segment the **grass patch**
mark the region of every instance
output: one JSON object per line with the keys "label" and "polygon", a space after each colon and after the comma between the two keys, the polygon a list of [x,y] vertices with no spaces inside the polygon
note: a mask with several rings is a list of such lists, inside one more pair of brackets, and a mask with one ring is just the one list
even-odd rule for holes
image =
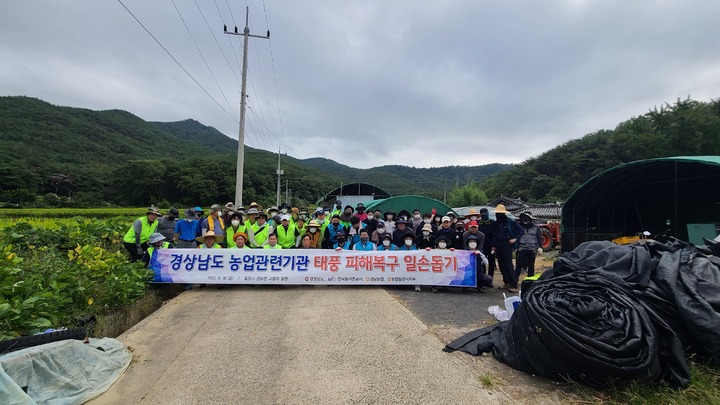
{"label": "grass patch", "polygon": [[697,404],[720,404],[720,368],[702,363],[690,358],[689,363],[692,384],[685,390],[675,389],[663,385],[658,386],[636,383],[614,387],[604,391],[594,391],[589,388],[577,386],[580,395],[588,400],[580,403],[589,403],[603,405],[628,405],[661,404],[674,405]]}
{"label": "grass patch", "polygon": [[494,376],[493,375],[488,373],[489,374],[483,374],[478,377],[478,378],[480,382],[483,386],[484,388],[489,389],[495,388],[503,385],[503,381],[499,378]]}
{"label": "grass patch", "polygon": [[89,328],[88,335],[100,338],[103,337],[116,337],[124,332],[151,314],[161,306],[163,301],[160,293],[150,289],[145,296],[139,299],[134,303],[126,307],[107,314],[97,316],[97,322]]}

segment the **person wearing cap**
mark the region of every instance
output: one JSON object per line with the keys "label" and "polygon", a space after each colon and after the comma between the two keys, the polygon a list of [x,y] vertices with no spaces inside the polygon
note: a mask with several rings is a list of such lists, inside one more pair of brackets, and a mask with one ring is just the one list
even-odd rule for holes
{"label": "person wearing cap", "polygon": [[418,237],[418,242],[417,244],[419,249],[425,249],[427,250],[435,247],[435,237],[432,231],[432,224],[424,224]]}
{"label": "person wearing cap", "polygon": [[380,246],[381,242],[381,236],[386,232],[385,228],[385,224],[383,220],[378,220],[377,223],[376,229],[370,235],[370,240],[377,245]]}
{"label": "person wearing cap", "polygon": [[225,236],[225,230],[226,226],[225,223],[220,216],[222,208],[219,204],[213,204],[210,209],[210,214],[205,218],[201,222],[201,230],[204,235],[208,231],[213,231],[216,236],[221,236],[223,239]]}
{"label": "person wearing cap", "polygon": [[[246,229],[242,214],[238,212],[233,212],[229,218],[229,225],[226,229],[226,242],[228,248],[235,248],[235,240],[234,235],[237,233],[243,233],[246,235]],[[247,236],[245,238],[247,242]]]}
{"label": "person wearing cap", "polygon": [[455,227],[455,237],[452,243],[453,247],[460,250],[464,249],[465,247],[463,235],[466,230],[465,225],[462,219],[458,219],[453,226]]}
{"label": "person wearing cap", "polygon": [[204,231],[203,235],[197,238],[197,241],[201,243],[198,247],[200,249],[218,249],[223,247],[219,244],[223,239],[223,235],[217,235],[211,230],[209,230],[205,232]]}
{"label": "person wearing cap", "polygon": [[493,249],[498,261],[498,265],[503,277],[504,286],[498,288],[513,293],[518,293],[517,285],[518,286],[512,259],[513,251],[516,247],[518,239],[522,237],[524,233],[524,229],[511,218],[507,216],[508,212],[503,204],[498,204],[495,210],[496,218],[493,242]]}
{"label": "person wearing cap", "polygon": [[360,238],[359,234],[360,230],[364,229],[366,225],[362,222],[358,216],[354,216],[350,218],[350,226],[346,230],[348,239],[354,244],[359,242]]}
{"label": "person wearing cap", "polygon": [[[493,280],[486,272],[488,261],[484,254],[481,252],[482,245],[476,235],[471,234],[467,236],[467,245],[466,250],[471,251],[476,257],[476,287],[478,292],[486,292],[485,287],[492,287]],[[479,231],[478,234],[482,235]]]}
{"label": "person wearing cap", "polygon": [[340,223],[344,226],[345,226],[346,230],[350,228],[351,224],[351,219],[353,216],[354,208],[350,205],[346,205],[344,208],[343,212],[339,214],[340,219]]}
{"label": "person wearing cap", "polygon": [[298,207],[294,206],[290,208],[290,222],[293,224],[297,225],[297,222],[300,217],[300,212]]}
{"label": "person wearing cap", "polygon": [[451,218],[448,216],[444,216],[440,219],[442,219],[441,226],[437,230],[435,234],[436,239],[443,235],[451,244],[455,240],[456,236],[456,231],[451,225]]}
{"label": "person wearing cap", "polygon": [[278,216],[279,209],[275,206],[271,206],[267,211],[267,223],[274,228],[275,228],[280,225],[278,224],[280,223],[279,218],[275,218]]}
{"label": "person wearing cap", "polygon": [[474,208],[471,208],[465,216],[466,222],[466,230],[468,230],[470,221],[478,221],[479,217],[479,215],[478,211]]}
{"label": "person wearing cap", "polygon": [[155,233],[158,225],[157,219],[161,214],[157,207],[152,206],[147,210],[145,215],[135,220],[130,228],[124,236],[123,241],[124,246],[130,255],[131,262],[135,262],[141,260],[147,247],[147,242],[151,234]]}
{"label": "person wearing cap", "polygon": [[317,220],[313,219],[309,221],[305,235],[302,237],[308,236],[310,237],[310,241],[312,248],[322,248],[323,236],[320,225],[318,224]]}
{"label": "person wearing cap", "polygon": [[258,225],[257,224],[257,218],[260,211],[257,208],[253,207],[247,210],[246,214],[247,220],[246,218],[245,224],[246,232],[249,233],[249,229],[252,228],[256,230],[257,230]]}
{"label": "person wearing cap", "polygon": [[394,244],[400,247],[404,244],[405,236],[409,235],[413,237],[413,244],[415,235],[412,229],[409,228],[407,222],[404,217],[400,217],[397,221],[395,221],[396,228],[393,232],[393,240]]}
{"label": "person wearing cap", "polygon": [[363,203],[358,203],[355,208],[356,213],[353,215],[361,220],[360,221],[364,222],[367,218],[367,214],[365,212],[365,207]]}
{"label": "person wearing cap", "polygon": [[484,245],[485,237],[483,233],[479,231],[478,223],[474,219],[468,223],[468,230],[462,234],[462,249],[468,250],[467,240],[469,236],[473,236],[476,241],[479,245],[478,250],[482,250]]}
{"label": "person wearing cap", "polygon": [[[336,200],[334,205],[334,209],[329,214],[332,219],[333,214],[334,215],[340,215],[342,212],[342,201],[340,200]],[[327,209],[326,212],[328,211]]]}
{"label": "person wearing cap", "polygon": [[264,245],[268,244],[268,240],[269,234],[273,233],[274,231],[273,227],[267,223],[267,214],[261,211],[257,215],[256,221],[255,225],[250,227],[246,229],[251,248],[263,248]]}
{"label": "person wearing cap", "polygon": [[298,217],[297,220],[293,221],[292,215],[290,218],[290,222],[291,224],[295,224],[296,228],[299,232],[300,233],[300,237],[306,233],[306,222],[304,217]]}
{"label": "person wearing cap", "polygon": [[377,246],[377,250],[380,251],[394,251],[398,250],[398,247],[392,243],[393,238],[391,234],[389,233],[382,233],[380,236],[380,242]]}
{"label": "person wearing cap", "polygon": [[283,249],[283,245],[282,247],[278,242],[278,235],[274,232],[269,234],[267,240],[267,244],[263,245],[263,249]]}
{"label": "person wearing cap", "polygon": [[153,233],[148,240],[149,245],[146,251],[141,260],[145,263],[146,267],[150,268],[152,270],[160,270],[159,264],[157,261],[157,251],[160,249],[166,249],[171,248],[170,243],[166,240],[165,236],[160,233]]}
{"label": "person wearing cap", "polygon": [[359,231],[359,241],[353,244],[353,250],[364,251],[372,251],[377,250],[377,246],[369,240],[369,234],[367,229],[364,228]]}
{"label": "person wearing cap", "polygon": [[352,248],[352,243],[351,241],[347,239],[347,235],[345,234],[344,230],[341,230],[336,233],[336,238],[337,242],[331,247],[336,250],[351,250]]}
{"label": "person wearing cap", "polygon": [[202,220],[204,217],[204,211],[202,207],[198,206],[197,205],[194,209],[197,216],[198,221],[202,221]]}
{"label": "person wearing cap", "polygon": [[[230,222],[230,216],[237,211],[236,207],[233,202],[227,202],[222,208],[222,213],[220,216],[225,224],[229,224]],[[230,242],[230,238],[226,238],[226,242]]]}
{"label": "person wearing cap", "polygon": [[337,233],[341,231],[345,234],[345,228],[340,222],[340,217],[337,213],[331,217],[331,222],[326,228],[324,232],[324,248],[328,249],[333,248],[338,243],[337,237]]}
{"label": "person wearing cap", "polygon": [[482,249],[484,254],[487,258],[489,263],[487,269],[488,275],[493,278],[496,267],[496,259],[492,249],[494,234],[495,221],[489,217],[489,213],[488,209],[483,207],[479,210],[478,229],[485,237]]}
{"label": "person wearing cap", "polygon": [[414,229],[416,236],[420,237],[424,229],[425,229],[425,225],[430,225],[431,229],[431,233],[435,233],[437,229],[433,223],[432,222],[432,214],[428,212],[427,212],[422,215],[421,222]]}
{"label": "person wearing cap", "polygon": [[198,246],[196,239],[199,227],[200,227],[196,212],[194,208],[187,208],[184,214],[185,218],[177,222],[174,229],[174,239],[177,241],[176,248],[195,248]]}
{"label": "person wearing cap", "polygon": [[171,242],[174,240],[174,229],[176,225],[177,219],[179,216],[179,211],[175,208],[170,208],[166,214],[158,218],[157,232],[163,235],[166,241]]}
{"label": "person wearing cap", "polygon": [[387,210],[383,215],[384,219],[385,229],[385,231],[392,234],[395,230],[396,229],[395,220],[395,212],[392,210]]}
{"label": "person wearing cap", "polygon": [[288,214],[289,214],[289,212],[290,206],[286,203],[282,203],[279,208],[280,212],[281,215]]}
{"label": "person wearing cap", "polygon": [[[246,233],[242,232],[238,232],[234,234],[233,235],[233,241],[232,248],[241,249],[250,249],[250,248],[247,244],[248,239]],[[229,248],[230,247],[230,243],[228,243]]]}
{"label": "person wearing cap", "polygon": [[527,276],[530,277],[534,276],[534,266],[537,254],[542,244],[541,230],[534,222],[534,218],[530,212],[522,212],[519,217],[520,226],[524,229],[524,234],[519,239],[519,244],[516,256],[516,264],[515,271],[516,283],[519,283],[519,279],[522,271],[527,271]]}
{"label": "person wearing cap", "polygon": [[281,217],[281,221],[279,226],[275,230],[278,239],[277,243],[284,249],[288,249],[293,248],[299,245],[300,241],[300,232],[295,225],[290,223],[290,218],[291,218],[289,214],[282,214]]}

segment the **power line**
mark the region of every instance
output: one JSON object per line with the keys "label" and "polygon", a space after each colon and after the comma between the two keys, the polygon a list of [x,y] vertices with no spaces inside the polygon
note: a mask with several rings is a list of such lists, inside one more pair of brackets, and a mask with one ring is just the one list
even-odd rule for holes
{"label": "power line", "polygon": [[[285,139],[284,133],[284,129],[281,112],[280,111],[280,104],[278,91],[276,70],[275,69],[274,58],[272,48],[272,42],[269,38],[269,51],[271,59],[271,63],[273,75],[273,79],[275,88],[275,92],[277,104],[278,114],[278,120],[280,124],[280,127],[282,138]],[[263,0],[263,7],[266,23],[267,28],[269,31],[269,24],[268,20],[266,7],[265,0]]]}
{"label": "power line", "polygon": [[238,82],[239,82],[239,80],[235,71],[229,61],[224,51],[220,45],[214,33],[209,24],[196,0],[194,2],[204,21],[215,42],[220,50],[230,69]]}
{"label": "power line", "polygon": [[207,61],[202,52],[184,19],[174,0],[171,1],[179,16],[182,22],[190,36],[195,46],[210,74],[213,79],[226,102],[233,115],[234,118],[237,122],[238,118],[234,113],[233,109],[224,93]]}
{"label": "power line", "polygon": [[173,60],[205,93],[209,97],[217,104],[219,108],[225,112],[230,117],[237,121],[237,119],[231,114],[206,90],[188,71],[165,47],[140,21],[127,7],[121,0],[117,0],[123,7],[135,20],[155,41]]}

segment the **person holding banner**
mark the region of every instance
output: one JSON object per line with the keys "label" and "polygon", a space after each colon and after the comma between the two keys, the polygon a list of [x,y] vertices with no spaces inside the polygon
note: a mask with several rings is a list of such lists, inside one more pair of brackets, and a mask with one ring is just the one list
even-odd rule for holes
{"label": "person holding banner", "polygon": [[283,249],[283,248],[278,242],[278,237],[276,233],[269,233],[267,241],[268,243],[263,246],[263,249]]}
{"label": "person holding banner", "polygon": [[197,241],[202,243],[198,247],[198,249],[218,249],[223,247],[219,243],[224,238],[220,235],[216,235],[213,230],[207,230],[202,236],[197,238]]}
{"label": "person holding banner", "polygon": [[332,247],[336,250],[351,250],[352,246],[351,242],[347,239],[344,230],[341,230],[336,233],[336,238],[337,242]]}
{"label": "person holding banner", "polygon": [[369,241],[369,234],[367,228],[362,228],[359,232],[359,241],[353,245],[353,250],[366,251],[372,251],[377,250],[376,246],[373,242]]}
{"label": "person holding banner", "polygon": [[[482,293],[486,292],[485,287],[492,288],[493,279],[487,274],[486,270],[489,262],[487,258],[482,251],[483,245],[477,235],[471,234],[467,236],[467,247],[466,249],[472,252],[476,255],[476,279],[477,291]],[[478,232],[480,236],[483,234]]]}

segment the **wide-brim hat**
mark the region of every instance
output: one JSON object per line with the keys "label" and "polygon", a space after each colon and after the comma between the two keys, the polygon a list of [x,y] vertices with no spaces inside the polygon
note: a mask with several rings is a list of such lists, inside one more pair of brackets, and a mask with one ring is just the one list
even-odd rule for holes
{"label": "wide-brim hat", "polygon": [[237,211],[233,211],[230,215],[229,217],[232,221],[232,218],[239,218],[241,221],[243,217],[243,215],[241,212]]}
{"label": "wide-brim hat", "polygon": [[168,215],[172,215],[176,217],[179,216],[179,211],[175,208],[170,208],[167,213]]}
{"label": "wide-brim hat", "polygon": [[259,211],[257,214],[258,217],[261,217],[266,219],[268,218],[268,214],[262,211]]}
{"label": "wide-brim hat", "polygon": [[146,215],[149,214],[154,214],[159,216],[162,215],[157,207],[152,206],[146,211]]}
{"label": "wide-brim hat", "polygon": [[532,216],[531,212],[527,211],[525,212],[521,212],[523,213],[519,214],[519,217],[526,216],[530,219],[532,220],[536,219]]}
{"label": "wide-brim hat", "polygon": [[233,241],[236,241],[238,236],[243,236],[244,239],[247,243],[248,238],[246,233],[242,232],[238,232],[233,235]]}
{"label": "wide-brim hat", "polygon": [[210,208],[210,213],[215,213],[213,212],[221,211],[222,208],[221,207],[219,204],[213,204]]}
{"label": "wide-brim hat", "polygon": [[495,209],[495,213],[498,214],[508,214],[509,212],[503,204],[498,204]]}
{"label": "wide-brim hat", "polygon": [[381,240],[387,239],[386,238],[391,240],[392,242],[393,236],[389,233],[383,233],[380,237]]}
{"label": "wide-brim hat", "polygon": [[185,217],[194,220],[198,218],[197,214],[194,208],[189,208],[185,210]]}
{"label": "wide-brim hat", "polygon": [[395,221],[395,223],[396,225],[403,224],[407,225],[407,221],[403,218],[405,217],[402,217]]}
{"label": "wide-brim hat", "polygon": [[256,215],[260,213],[258,209],[253,207],[253,208],[248,209],[246,212],[247,215]]}
{"label": "wide-brim hat", "polygon": [[233,202],[229,202],[225,204],[224,208],[228,211],[235,211],[236,209],[236,207]]}
{"label": "wide-brim hat", "polygon": [[466,215],[464,216],[469,217],[470,217],[474,215],[476,216],[480,214],[473,208],[472,207]]}
{"label": "wide-brim hat", "polygon": [[319,228],[320,226],[318,222],[314,219],[313,219],[311,220],[310,220],[307,226],[308,228],[313,227]]}
{"label": "wide-brim hat", "polygon": [[444,235],[440,235],[440,236],[436,238],[435,242],[437,245],[440,241],[444,241],[449,244],[450,244],[450,240]]}
{"label": "wide-brim hat", "polygon": [[150,244],[153,244],[158,242],[163,241],[167,238],[160,233],[155,233],[151,234],[148,240],[149,245]]}
{"label": "wide-brim hat", "polygon": [[432,225],[430,224],[424,224],[422,230],[423,231],[428,231],[432,232]]}
{"label": "wide-brim hat", "polygon": [[220,243],[223,239],[223,235],[216,235],[213,230],[209,230],[206,232],[201,236],[195,239],[199,242],[204,242],[205,237],[214,237],[216,242]]}

